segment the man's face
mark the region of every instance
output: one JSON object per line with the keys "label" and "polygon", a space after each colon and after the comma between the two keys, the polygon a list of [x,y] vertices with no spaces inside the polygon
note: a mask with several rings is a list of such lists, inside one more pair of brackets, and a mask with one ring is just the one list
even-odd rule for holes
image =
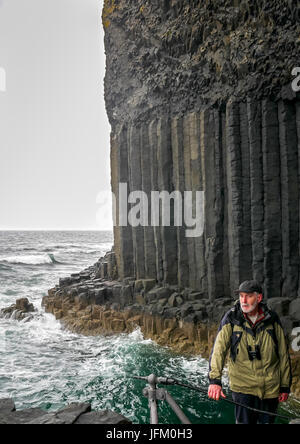
{"label": "man's face", "polygon": [[257,309],[258,305],[261,301],[262,299],[262,295],[257,293],[247,293],[241,292],[239,295],[240,300],[240,304],[243,312],[247,314],[254,312],[255,313]]}

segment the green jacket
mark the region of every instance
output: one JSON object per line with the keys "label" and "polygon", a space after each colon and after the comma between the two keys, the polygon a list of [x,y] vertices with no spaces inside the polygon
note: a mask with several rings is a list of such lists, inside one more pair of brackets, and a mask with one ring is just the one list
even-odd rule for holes
{"label": "green jacket", "polygon": [[[221,322],[209,361],[209,378],[210,384],[222,385],[221,379],[227,353],[230,351],[228,366],[230,385],[231,391],[257,396],[261,399],[276,398],[281,393],[289,393],[291,384],[291,369],[289,353],[284,333],[278,315],[263,304],[259,306],[264,318],[253,326],[245,317],[238,301],[233,308],[226,313]],[[249,351],[258,350],[257,358],[249,355]]]}

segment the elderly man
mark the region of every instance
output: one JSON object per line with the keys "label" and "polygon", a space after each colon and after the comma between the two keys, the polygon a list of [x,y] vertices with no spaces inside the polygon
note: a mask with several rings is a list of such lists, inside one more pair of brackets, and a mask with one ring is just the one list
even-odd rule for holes
{"label": "elderly man", "polygon": [[[209,369],[209,378],[210,384],[208,392],[208,397],[217,401],[221,397],[225,398],[222,388],[221,377],[227,353],[230,349],[228,367],[230,384],[233,400],[242,405],[274,413],[278,410],[278,403],[287,401],[289,395],[291,382],[291,369],[288,349],[284,333],[278,315],[262,303],[263,296],[261,286],[254,280],[242,282],[237,292],[239,299],[231,310],[226,313],[221,322],[210,358]],[[275,416],[260,414],[247,408],[237,406],[235,410],[236,423],[241,424],[274,423]]]}

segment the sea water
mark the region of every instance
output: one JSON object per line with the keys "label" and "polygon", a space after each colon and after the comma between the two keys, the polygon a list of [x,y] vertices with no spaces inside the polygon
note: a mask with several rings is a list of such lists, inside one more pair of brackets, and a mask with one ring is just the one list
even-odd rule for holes
{"label": "sea water", "polygon": [[[112,410],[123,415],[136,424],[149,424],[149,413],[148,402],[141,392],[147,383],[132,378],[132,376],[147,376],[153,373],[162,377],[173,377],[185,383],[207,388],[208,362],[199,356],[186,357],[173,353],[170,349],[159,346],[150,340],[145,340],[138,329],[130,334],[121,334],[110,336],[87,337],[69,332],[50,314],[45,313],[41,305],[41,300],[48,290],[56,285],[60,277],[66,277],[92,265],[111,248],[113,241],[112,232],[8,232],[0,232],[0,309],[15,303],[15,299],[27,297],[37,310],[33,319],[28,322],[0,318],[0,398],[12,397],[18,409],[37,407],[50,411],[55,411],[73,402],[79,403],[86,402],[91,403],[93,410]],[[193,424],[234,423],[234,407],[223,401],[217,402],[208,400],[207,395],[185,388],[170,386],[166,387]],[[159,400],[158,405],[159,424],[179,424],[180,422],[167,404]],[[286,414],[288,407],[280,411]],[[225,381],[225,391],[228,389]]]}

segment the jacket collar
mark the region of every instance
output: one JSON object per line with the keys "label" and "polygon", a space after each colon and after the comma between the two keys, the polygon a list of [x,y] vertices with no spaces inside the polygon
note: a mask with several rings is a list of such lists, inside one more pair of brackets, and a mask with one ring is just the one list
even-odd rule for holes
{"label": "jacket collar", "polygon": [[[232,318],[233,322],[239,325],[243,325],[244,324],[246,320],[251,326],[251,322],[247,319],[242,310],[240,304],[240,300],[236,301],[234,306],[232,310]],[[265,303],[261,302],[259,305],[259,312],[265,316],[254,325],[256,326],[263,322],[263,323],[267,322],[272,319],[272,313],[269,309],[267,305]]]}
{"label": "jacket collar", "polygon": [[262,306],[260,305],[259,304],[258,309],[257,318],[255,322],[253,323],[249,316],[245,313],[243,311],[243,315],[244,317],[248,322],[252,328],[254,327],[265,319],[265,311],[264,311]]}

